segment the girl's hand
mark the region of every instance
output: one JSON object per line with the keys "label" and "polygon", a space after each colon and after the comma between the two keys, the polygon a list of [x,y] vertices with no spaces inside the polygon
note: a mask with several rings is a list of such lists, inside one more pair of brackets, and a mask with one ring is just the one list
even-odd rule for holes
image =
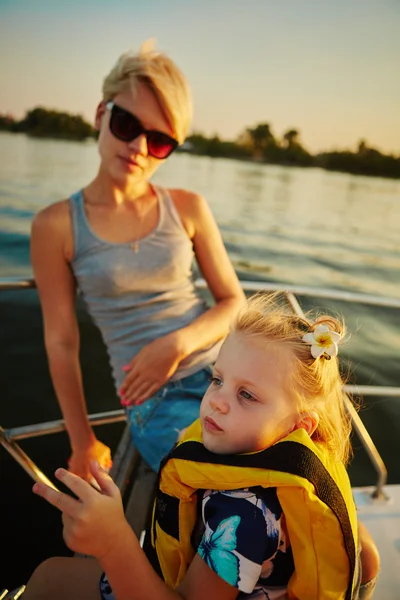
{"label": "girl's hand", "polygon": [[89,482],[92,481],[93,477],[91,471],[91,464],[93,461],[97,461],[102,469],[107,473],[108,473],[112,465],[111,452],[110,448],[98,440],[96,439],[92,445],[87,448],[73,448],[72,454],[68,462],[68,470]]}
{"label": "girl's hand", "polygon": [[91,466],[91,473],[100,488],[100,492],[95,490],[92,486],[81,478],[63,469],[58,469],[54,475],[74,493],[77,499],[63,493],[54,490],[43,483],[36,483],[33,487],[34,492],[45,499],[63,513],[63,537],[68,547],[73,551],[90,555],[100,560],[104,556],[108,555],[115,544],[119,544],[127,535],[131,535],[131,530],[125,518],[121,496],[118,488],[107,473],[102,470],[98,463],[94,461]]}
{"label": "girl's hand", "polygon": [[180,349],[178,345],[177,338],[173,333],[147,344],[123,370],[128,373],[119,391],[121,398],[121,405],[128,406],[132,404],[140,404],[154,395],[174,374],[185,355]]}

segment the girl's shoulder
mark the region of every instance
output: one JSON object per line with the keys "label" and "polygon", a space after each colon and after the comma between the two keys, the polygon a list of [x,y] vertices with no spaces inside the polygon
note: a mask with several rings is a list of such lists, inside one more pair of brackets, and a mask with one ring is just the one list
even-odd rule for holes
{"label": "girl's shoulder", "polygon": [[[277,497],[275,488],[269,488],[267,494],[258,487],[228,491],[207,490],[203,495],[201,508],[202,512],[201,527],[196,533],[196,538],[192,537],[192,543],[195,547],[198,540],[197,551],[216,573],[243,592],[252,594],[260,577],[268,578],[274,569],[273,563],[279,551],[285,562],[289,575],[286,577],[286,571],[277,574],[279,585],[286,586],[288,579],[293,571],[290,544],[281,521],[282,514]],[[229,581],[225,576],[229,569]],[[282,571],[280,566],[277,570]]]}
{"label": "girl's shoulder", "polygon": [[254,514],[260,513],[263,519],[269,520],[272,518],[278,522],[282,514],[282,509],[278,499],[276,488],[265,488],[258,486],[249,488],[237,489],[228,491],[208,490],[203,494],[203,507],[204,509],[209,501],[213,507],[213,512],[217,512],[226,510],[228,513],[234,511],[241,511],[248,514],[250,518],[254,518]]}

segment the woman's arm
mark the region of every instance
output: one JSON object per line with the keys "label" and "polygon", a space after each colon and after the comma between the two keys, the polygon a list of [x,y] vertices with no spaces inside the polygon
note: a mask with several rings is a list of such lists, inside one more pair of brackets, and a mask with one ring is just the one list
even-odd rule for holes
{"label": "woman's arm", "polygon": [[189,237],[192,241],[197,261],[202,273],[215,300],[215,304],[186,326],[152,342],[143,348],[126,368],[128,374],[121,389],[121,397],[125,405],[142,402],[151,396],[172,377],[181,362],[196,351],[209,346],[227,335],[231,321],[245,299],[242,289],[224,246],[220,232],[206,201],[201,196],[182,190],[172,190],[171,195]]}
{"label": "woman's arm", "polygon": [[110,460],[109,449],[97,440],[88,420],[79,361],[79,333],[75,310],[76,291],[74,278],[67,260],[72,256],[72,236],[68,203],[64,201],[50,206],[39,213],[33,221],[31,237],[31,260],[43,312],[45,343],[52,380],[64,418],[72,449],[70,469],[85,478],[90,477],[90,461],[97,457],[102,464]]}
{"label": "woman's arm", "polygon": [[224,245],[221,234],[206,200],[202,196],[182,190],[173,190],[171,194],[186,230],[192,242],[197,262],[202,273],[215,300],[215,304],[191,323],[176,332],[183,357],[185,357],[200,349],[205,347],[227,335],[231,321],[244,301],[245,297]]}

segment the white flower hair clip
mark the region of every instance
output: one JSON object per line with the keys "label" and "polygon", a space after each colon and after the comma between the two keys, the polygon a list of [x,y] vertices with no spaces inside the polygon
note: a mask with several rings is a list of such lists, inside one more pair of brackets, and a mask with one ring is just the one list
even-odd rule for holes
{"label": "white flower hair clip", "polygon": [[314,331],[306,334],[302,337],[302,341],[311,346],[311,355],[315,358],[325,357],[328,361],[333,357],[337,356],[338,352],[338,343],[341,337],[339,333],[330,330],[328,326],[320,324],[315,327]]}

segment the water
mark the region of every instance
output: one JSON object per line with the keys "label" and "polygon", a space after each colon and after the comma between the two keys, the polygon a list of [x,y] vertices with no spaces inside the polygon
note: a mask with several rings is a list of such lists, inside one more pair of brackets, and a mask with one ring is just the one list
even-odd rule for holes
{"label": "water", "polygon": [[[301,285],[318,286],[399,297],[400,267],[400,247],[398,241],[400,226],[400,182],[332,173],[317,169],[288,168],[177,154],[166,162],[153,180],[159,184],[196,190],[206,197],[219,224],[230,256],[240,277]],[[31,276],[29,257],[29,234],[32,218],[39,209],[77,190],[95,174],[99,162],[95,142],[81,143],[31,139],[22,135],[0,133],[0,276]],[[41,315],[36,290],[0,293],[0,380],[2,392],[0,425],[10,427],[60,418],[60,414],[49,377],[43,343]],[[61,541],[61,527],[59,513],[31,494],[31,481],[19,467],[0,449],[1,520],[2,542],[9,548],[0,568],[0,588],[24,582],[38,562],[48,556],[68,553]],[[303,305],[336,310],[345,316],[351,337],[342,354],[354,381],[367,384],[400,386],[398,363],[400,323],[398,310],[318,300],[312,302],[303,300]],[[82,341],[81,357],[88,409],[94,412],[118,407],[108,369],[104,347],[90,320],[79,304],[78,311]],[[373,398],[365,402],[360,414],[388,467],[390,482],[400,483],[400,466],[397,460],[400,408],[399,399]],[[69,456],[67,439],[65,434],[20,443],[49,476]],[[349,474],[355,485],[372,484],[375,475],[355,438],[355,456]],[[99,437],[114,448],[121,431],[121,424],[98,430]]]}

